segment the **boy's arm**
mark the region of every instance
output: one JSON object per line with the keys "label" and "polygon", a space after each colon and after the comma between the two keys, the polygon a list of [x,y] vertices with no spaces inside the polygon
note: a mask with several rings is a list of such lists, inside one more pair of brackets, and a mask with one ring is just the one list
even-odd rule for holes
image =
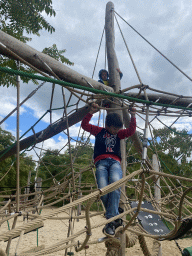
{"label": "boy's arm", "polygon": [[136,129],[136,120],[135,116],[136,110],[137,109],[133,108],[130,110],[131,116],[131,120],[129,126],[129,128],[120,130],[118,133],[118,137],[121,139],[125,139],[124,138],[132,136],[135,133]]}
{"label": "boy's arm", "polygon": [[81,125],[84,130],[91,133],[92,135],[96,136],[103,128],[93,125],[89,123],[93,115],[94,112],[95,114],[98,110],[97,104],[93,103],[91,107],[91,109],[87,115],[83,118]]}

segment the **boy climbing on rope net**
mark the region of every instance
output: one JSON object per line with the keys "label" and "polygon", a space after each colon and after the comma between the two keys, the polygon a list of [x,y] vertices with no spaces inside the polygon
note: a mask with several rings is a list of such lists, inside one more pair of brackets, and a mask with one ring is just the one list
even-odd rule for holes
{"label": "boy climbing on rope net", "polygon": [[[99,107],[96,103],[92,103],[91,108],[88,114],[83,118],[81,126],[86,131],[90,133],[95,136],[94,157],[94,161],[96,168],[96,177],[99,190],[108,185],[121,179],[122,177],[122,171],[120,163],[121,161],[120,140],[131,136],[135,133],[136,127],[135,108],[132,108],[130,112],[131,116],[131,120],[128,129],[121,129],[123,125],[121,118],[117,113],[109,113],[106,117],[105,128],[96,126],[89,123],[92,117],[92,115],[98,111]],[[115,216],[119,215],[119,208],[120,192],[121,194],[120,188],[116,190],[101,197],[101,199],[105,207],[106,211],[105,216],[107,220]],[[116,220],[105,225],[103,232],[105,235],[113,237],[115,234],[115,229],[122,225],[122,219],[116,219]]]}

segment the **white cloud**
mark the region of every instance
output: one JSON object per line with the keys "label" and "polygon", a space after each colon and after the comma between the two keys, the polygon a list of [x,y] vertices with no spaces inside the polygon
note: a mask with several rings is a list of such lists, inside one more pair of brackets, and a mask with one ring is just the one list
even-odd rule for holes
{"label": "white cloud", "polygon": [[[116,0],[114,3],[116,11],[157,48],[190,76],[191,75],[192,57],[191,41],[192,37],[191,28],[192,28],[191,17],[192,13],[190,0],[183,1],[181,0],[169,1],[165,0],[151,1],[153,0],[146,1],[140,0],[136,1]],[[43,30],[40,37],[32,35],[33,40],[28,44],[38,50],[42,51],[44,47],[48,47],[55,43],[59,49],[66,49],[65,56],[75,63],[72,69],[91,78],[105,21],[105,10],[107,2],[102,0],[84,1],[73,0],[71,1],[66,1],[53,0],[53,6],[57,13],[56,17],[49,17],[45,16],[49,23],[53,25],[56,29],[56,33],[50,34]],[[191,95],[191,82],[174,68],[130,28],[127,24],[117,17],[136,66],[143,83],[148,85],[153,88],[184,95]],[[21,108],[21,116],[25,114],[31,115],[31,120],[33,119],[35,123],[50,107],[52,88],[51,84],[47,83],[37,91],[35,95],[24,104]],[[119,64],[124,76],[121,81],[122,89],[138,84],[138,79],[129,57],[127,51],[115,22],[115,48]],[[16,105],[16,88],[10,87],[8,88],[0,87],[0,94],[2,95],[0,103],[0,114],[1,118],[7,115]],[[104,67],[105,61],[105,36],[104,36],[95,71],[94,79],[98,80],[98,73],[100,69]],[[64,105],[60,86],[56,84],[53,100],[52,108],[60,108]],[[62,135],[57,142],[54,138],[45,141],[45,146],[50,147],[54,149],[62,147],[66,140]],[[181,119],[173,126],[180,130],[184,129],[192,130],[191,118]],[[21,101],[37,87],[31,83],[21,85]],[[52,122],[56,121],[63,116],[63,110],[55,110],[52,114]],[[80,123],[70,127],[70,136],[75,137],[78,135]],[[50,121],[50,116],[48,113],[43,119],[39,129],[43,129],[49,125]],[[159,118],[168,126],[174,122],[175,118],[159,116]],[[165,126],[155,119],[152,123],[154,128],[162,128]],[[145,121],[137,117],[137,123],[140,128],[144,130]],[[6,128],[14,132],[16,128],[5,122],[2,127]],[[91,119],[92,124],[97,125],[98,112]],[[74,96],[71,101],[72,104],[78,101]],[[70,94],[66,89],[66,99],[68,100]],[[99,125],[103,126],[102,119]],[[20,131],[24,132],[22,126]],[[90,139],[94,139],[93,135]]]}
{"label": "white cloud", "polygon": [[[5,117],[6,116],[17,107],[17,94],[16,89],[12,88],[8,88],[0,86],[0,94],[4,97],[1,97],[0,106],[0,115]],[[25,109],[22,105],[20,108],[20,114],[22,114],[27,111]],[[15,111],[13,115],[14,116],[15,116],[17,112]]]}

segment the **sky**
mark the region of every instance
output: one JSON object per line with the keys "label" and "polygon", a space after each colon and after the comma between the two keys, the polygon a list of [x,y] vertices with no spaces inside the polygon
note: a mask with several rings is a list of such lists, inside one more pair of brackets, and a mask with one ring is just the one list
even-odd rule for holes
{"label": "sky", "polygon": [[[192,49],[191,45],[192,37],[192,23],[191,18],[192,14],[191,1],[187,0],[138,0],[134,1],[122,0],[114,0],[114,5],[115,11],[154,46],[190,77],[192,77],[191,73],[192,63]],[[65,56],[75,65],[70,68],[88,77],[92,77],[94,67],[103,29],[105,22],[105,12],[107,1],[97,0],[88,1],[70,0],[52,0],[53,6],[56,12],[56,17],[47,17],[45,14],[46,19],[51,25],[55,27],[55,32],[51,34],[44,30],[40,31],[40,37],[31,35],[32,41],[27,44],[39,51],[56,44],[58,49],[66,49]],[[140,76],[143,83],[155,89],[183,95],[191,96],[191,82],[169,63],[123,21],[117,16],[118,21]],[[22,136],[50,107],[50,103],[52,88],[51,84],[46,83],[38,90],[36,94],[23,105],[20,110],[20,135]],[[116,23],[115,24],[115,48],[120,68],[123,73],[121,84],[122,89],[138,84],[139,82],[129,57],[124,43]],[[10,88],[0,87],[0,93],[1,97],[0,106],[0,118],[1,120],[16,107],[16,100],[17,94],[16,89],[10,86]],[[44,142],[44,148],[56,149],[60,150],[67,142],[67,138],[64,133],[60,134]],[[93,79],[98,80],[98,74],[99,70],[105,67],[105,40],[103,40]],[[16,115],[14,114],[3,123],[1,127],[11,132],[15,137],[16,133]],[[52,108],[64,107],[60,85],[56,85]],[[37,86],[31,82],[28,84],[21,84],[21,101],[25,99]],[[175,125],[179,130],[185,128],[189,131],[192,130],[191,119],[187,117],[178,121]],[[48,113],[35,127],[35,132],[38,132],[48,126],[51,120]],[[77,124],[70,128],[70,136],[76,137],[78,133],[80,124]],[[53,112],[53,122],[62,117],[62,110]],[[145,122],[138,118],[138,127],[144,128]],[[162,118],[169,126],[174,119],[170,118]],[[154,121],[153,125],[157,128],[163,127],[158,121]],[[93,125],[97,123],[98,114],[96,114],[92,121]],[[35,152],[31,151],[27,153],[37,159]],[[23,137],[27,137],[33,133],[29,131],[30,132]],[[70,94],[65,89],[67,97]]]}

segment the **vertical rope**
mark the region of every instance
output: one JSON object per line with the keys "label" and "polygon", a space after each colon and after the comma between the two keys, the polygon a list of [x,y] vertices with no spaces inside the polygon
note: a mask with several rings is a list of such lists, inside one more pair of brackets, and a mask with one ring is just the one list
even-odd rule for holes
{"label": "vertical rope", "polygon": [[62,88],[62,92],[64,104],[64,111],[66,119],[67,127],[67,133],[69,148],[70,161],[71,165],[72,176],[72,180],[73,190],[75,190],[75,186],[74,173],[73,163],[72,158],[71,145],[70,141],[69,126],[67,112],[66,106],[65,91],[63,87]]}
{"label": "vertical rope", "polygon": [[99,47],[96,59],[93,71],[92,75],[92,79],[93,79],[95,71],[95,70],[97,63],[98,57],[99,55],[102,42],[105,29],[105,25],[104,27],[101,38]]}

